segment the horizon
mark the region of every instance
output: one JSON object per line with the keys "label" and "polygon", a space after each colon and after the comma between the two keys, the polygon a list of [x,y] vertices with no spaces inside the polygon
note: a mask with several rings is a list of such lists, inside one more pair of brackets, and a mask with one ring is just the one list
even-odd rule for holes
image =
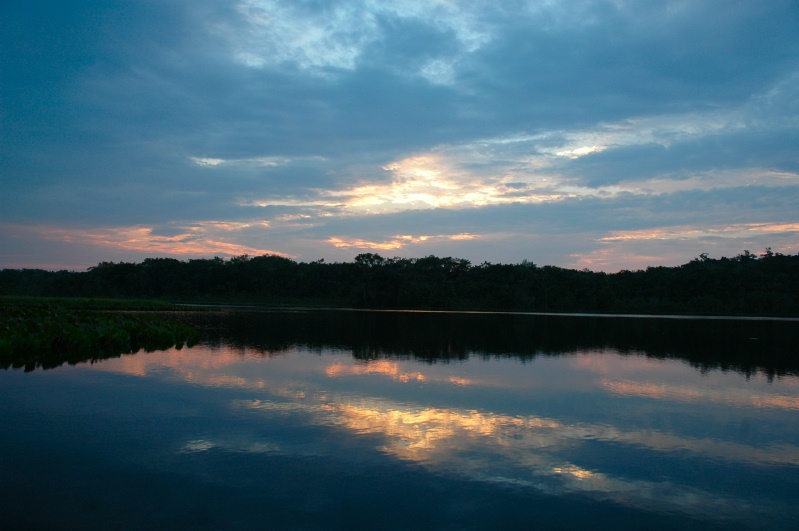
{"label": "horizon", "polygon": [[0,244],[0,269],[85,270],[103,261],[140,262],[150,256],[189,259],[275,254],[300,262],[348,262],[364,252],[396,257],[455,256],[473,263],[531,263],[611,273],[681,265],[701,255],[730,258],[744,251],[799,254],[799,4],[790,0],[732,3],[721,0],[649,2],[515,0],[499,3],[406,0],[389,3],[365,0],[300,3],[288,0],[177,0],[165,3],[89,0],[75,4],[37,1],[0,3]]}
{"label": "horizon", "polygon": [[[186,263],[193,260],[209,260],[220,259],[227,262],[243,258],[249,260],[262,257],[274,256],[290,260],[298,264],[320,262],[326,265],[355,263],[357,256],[350,260],[330,261],[323,259],[303,261],[273,253],[258,255],[243,255],[224,257],[219,256],[180,258],[172,256],[149,256],[137,261],[100,261],[81,270],[69,269],[28,268],[24,267],[14,268],[0,268],[0,271],[7,270],[23,270],[28,269],[55,272],[84,273],[103,264],[115,265],[122,264],[140,265],[146,260],[156,260],[161,259],[176,260]],[[743,250],[735,255],[714,257],[704,253],[675,265],[651,265],[643,268],[629,269],[621,269],[617,271],[595,271],[585,267],[578,271],[588,271],[594,273],[616,274],[622,272],[630,272],[645,271],[649,268],[666,267],[679,267],[692,262],[708,260],[734,260],[748,254],[756,260],[767,256],[791,255],[773,251],[771,247],[767,247],[761,254],[747,250]],[[577,270],[579,269],[548,264],[538,263],[532,260],[524,259],[517,262],[497,262],[485,261],[478,263],[473,262],[461,257],[430,255],[414,257],[386,256],[379,253],[374,253],[386,261],[397,260],[418,260],[430,257],[442,259],[451,259],[455,261],[467,260],[470,267],[517,265],[531,265],[537,268],[552,267],[570,270]]]}

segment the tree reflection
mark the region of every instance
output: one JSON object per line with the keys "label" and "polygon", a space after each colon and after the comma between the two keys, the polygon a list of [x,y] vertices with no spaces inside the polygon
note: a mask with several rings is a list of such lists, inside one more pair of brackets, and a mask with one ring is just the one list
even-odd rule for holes
{"label": "tree reflection", "polygon": [[[761,372],[769,377],[799,374],[799,322],[788,320],[691,319],[481,313],[322,310],[266,311],[228,310],[215,312],[192,312],[169,314],[169,320],[186,322],[202,331],[202,343],[211,346],[227,345],[269,355],[281,354],[299,346],[318,352],[329,349],[348,351],[358,360],[411,359],[434,363],[464,360],[470,357],[512,357],[526,362],[540,356],[556,356],[608,349],[627,355],[633,354],[662,359],[682,359],[701,371],[730,370],[749,376]],[[161,349],[183,344],[185,338],[176,336],[173,328],[159,330],[158,341],[125,342],[122,348],[72,348],[49,351],[41,349],[5,360],[4,367],[50,368],[134,352],[139,348]]]}
{"label": "tree reflection", "polygon": [[645,355],[649,357],[682,359],[702,371],[720,369],[740,372],[748,376],[761,371],[769,377],[799,373],[799,323],[795,321],[759,320],[638,318],[605,316],[566,316],[511,314],[310,310],[306,311],[239,311],[187,314],[182,317],[203,331],[205,344],[214,345],[229,344],[272,354],[300,346],[313,350],[336,349],[351,351],[358,360],[413,359],[433,363],[463,360],[471,356],[493,357],[508,356],[523,360],[531,360],[538,356],[560,356],[591,350],[613,349],[623,354]]}

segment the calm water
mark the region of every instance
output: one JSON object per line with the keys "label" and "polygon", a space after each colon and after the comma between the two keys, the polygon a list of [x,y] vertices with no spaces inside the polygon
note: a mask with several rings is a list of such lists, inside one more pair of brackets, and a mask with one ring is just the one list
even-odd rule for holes
{"label": "calm water", "polygon": [[799,322],[687,320],[363,312],[242,312],[184,315],[204,328],[203,344],[189,349],[144,353],[43,371],[0,370],[0,526],[4,529],[709,529],[799,529]]}

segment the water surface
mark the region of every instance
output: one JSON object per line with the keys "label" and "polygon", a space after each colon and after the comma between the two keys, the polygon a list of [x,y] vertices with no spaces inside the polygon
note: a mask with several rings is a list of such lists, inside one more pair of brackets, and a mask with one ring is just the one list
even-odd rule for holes
{"label": "water surface", "polygon": [[582,528],[647,529],[796,529],[799,524],[799,394],[795,322],[733,322],[611,318],[349,312],[236,312],[183,316],[203,326],[205,340],[197,347],[131,355],[44,371],[0,371],[3,396],[0,471],[0,525],[4,529],[171,529],[178,527],[201,529],[439,529]]}

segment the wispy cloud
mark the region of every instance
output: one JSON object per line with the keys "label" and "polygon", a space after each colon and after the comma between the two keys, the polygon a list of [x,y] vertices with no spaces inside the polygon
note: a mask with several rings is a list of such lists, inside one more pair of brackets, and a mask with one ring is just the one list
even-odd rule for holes
{"label": "wispy cloud", "polygon": [[246,223],[220,222],[205,222],[189,226],[170,228],[165,231],[169,234],[159,234],[157,228],[140,226],[132,227],[67,229],[57,227],[39,226],[30,230],[31,234],[45,240],[69,243],[78,242],[110,251],[122,251],[144,253],[148,256],[198,257],[203,256],[228,256],[274,254],[289,256],[276,251],[239,244],[227,241],[232,233],[252,228],[254,224]]}
{"label": "wispy cloud", "polygon": [[633,240],[658,240],[695,239],[707,237],[730,238],[739,238],[757,235],[777,233],[799,234],[799,223],[752,223],[750,224],[738,224],[719,226],[712,226],[692,227],[688,226],[674,227],[663,227],[649,230],[627,231],[617,231],[600,239],[605,242]]}

